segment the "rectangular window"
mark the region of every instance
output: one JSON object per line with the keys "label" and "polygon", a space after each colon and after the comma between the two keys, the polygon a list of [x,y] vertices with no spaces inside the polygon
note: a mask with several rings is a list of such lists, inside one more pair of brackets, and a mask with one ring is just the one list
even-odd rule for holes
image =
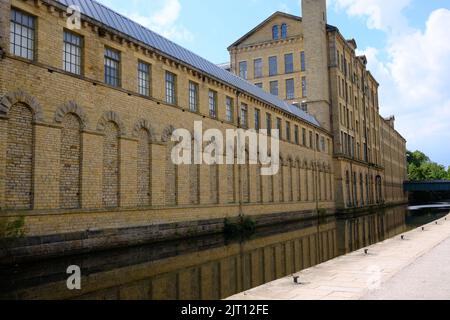
{"label": "rectangular window", "polygon": [[166,89],[166,102],[169,104],[176,104],[176,75],[170,72],[166,71],[165,75]]}
{"label": "rectangular window", "polygon": [[285,57],[285,73],[293,73],[294,71],[293,54],[286,54]]}
{"label": "rectangular window", "polygon": [[260,111],[259,109],[255,109],[255,130],[258,131],[261,129],[260,124],[261,117],[260,116]]}
{"label": "rectangular window", "polygon": [[198,84],[191,81],[189,83],[189,108],[191,112],[198,112],[199,100],[199,86]]}
{"label": "rectangular window", "polygon": [[303,50],[300,55],[301,59],[301,71],[304,72],[306,71],[306,66],[305,53]]}
{"label": "rectangular window", "polygon": [[239,63],[239,74],[241,78],[246,79],[247,79],[247,62],[245,61],[243,61]]}
{"label": "rectangular window", "polygon": [[313,133],[311,130],[309,133],[309,146],[312,150],[314,148],[313,141]]}
{"label": "rectangular window", "polygon": [[240,117],[240,121],[241,127],[246,128],[248,128],[248,106],[246,104],[242,104],[241,107]]}
{"label": "rectangular window", "polygon": [[278,82],[279,81],[271,81],[270,84],[270,93],[273,95],[277,96],[279,95]]}
{"label": "rectangular window", "polygon": [[210,90],[209,91],[209,114],[211,118],[217,118],[217,92]]}
{"label": "rectangular window", "polygon": [[319,134],[316,134],[316,146],[315,146],[317,151],[320,151],[320,145]]}
{"label": "rectangular window", "polygon": [[291,140],[291,126],[290,122],[286,122],[286,139],[289,143]]}
{"label": "rectangular window", "polygon": [[140,95],[146,96],[150,96],[150,76],[151,68],[149,64],[145,63],[146,62],[139,61],[138,64],[138,91]]}
{"label": "rectangular window", "polygon": [[294,140],[295,144],[297,144],[298,146],[299,142],[299,128],[296,124],[294,130],[294,136],[295,142]]}
{"label": "rectangular window", "polygon": [[321,147],[321,151],[323,152],[327,151],[326,150],[325,138],[323,137],[320,138]]}
{"label": "rectangular window", "polygon": [[269,76],[276,76],[278,73],[278,61],[276,56],[271,56],[273,57],[269,57]]}
{"label": "rectangular window", "polygon": [[270,114],[266,114],[266,126],[267,132],[269,136],[271,135],[272,127],[272,116]]}
{"label": "rectangular window", "polygon": [[302,128],[302,145],[306,147],[307,145],[306,129],[304,128]]}
{"label": "rectangular window", "polygon": [[34,49],[35,51],[35,18],[21,11],[12,8],[11,13],[10,36],[10,53],[16,56],[31,60],[35,59]]}
{"label": "rectangular window", "polygon": [[263,64],[262,59],[259,58],[254,60],[254,77],[257,78],[261,78],[263,75]]}
{"label": "rectangular window", "polygon": [[277,119],[277,129],[279,132],[279,138],[282,139],[282,119],[278,118]]}
{"label": "rectangular window", "polygon": [[263,83],[255,83],[255,87],[256,86],[262,89],[263,87]]}
{"label": "rectangular window", "polygon": [[228,122],[234,122],[234,110],[233,104],[234,106],[233,99],[229,97],[226,97],[226,117]]}
{"label": "rectangular window", "polygon": [[64,31],[64,36],[63,34],[64,39],[63,58],[63,67],[64,71],[79,75],[81,75],[82,53],[82,38],[74,33],[68,31]]}
{"label": "rectangular window", "polygon": [[120,86],[120,52],[116,50],[110,48],[106,48],[105,51],[105,83],[112,86],[116,87]]}
{"label": "rectangular window", "polygon": [[286,99],[289,100],[295,99],[294,79],[287,79],[286,82]]}
{"label": "rectangular window", "polygon": [[307,84],[306,77],[302,77],[302,97],[305,98],[307,97]]}

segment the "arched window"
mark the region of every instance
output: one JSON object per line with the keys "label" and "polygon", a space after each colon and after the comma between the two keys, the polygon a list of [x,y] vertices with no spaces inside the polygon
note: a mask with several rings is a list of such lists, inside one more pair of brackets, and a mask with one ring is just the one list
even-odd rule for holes
{"label": "arched window", "polygon": [[219,202],[219,166],[216,164],[209,166],[210,187],[210,200],[211,204],[218,204]]}
{"label": "arched window", "polygon": [[119,134],[119,127],[113,122],[110,121],[105,124],[103,148],[103,205],[107,208],[119,207]]}
{"label": "arched window", "polygon": [[281,27],[281,37],[282,39],[286,39],[287,37],[287,24],[283,23]]}
{"label": "arched window", "polygon": [[81,129],[80,120],[74,113],[70,113],[63,117],[61,134],[60,167],[60,207],[63,209],[76,209],[80,207],[80,180],[81,146]]}
{"label": "arched window", "polygon": [[5,178],[6,192],[5,203],[7,209],[32,209],[33,197],[33,190],[32,181],[34,156],[33,151],[34,132],[33,127],[33,110],[27,105],[22,103],[18,103],[10,108],[6,139],[6,167]]}
{"label": "arched window", "polygon": [[165,175],[165,202],[167,206],[174,206],[178,205],[178,166],[176,166],[172,160],[172,151],[175,146],[175,142],[167,142],[166,149],[166,153],[165,158],[166,162]]}
{"label": "arched window", "polygon": [[297,165],[296,163],[297,169],[297,193],[298,191],[297,199],[298,201],[302,201],[302,189],[301,182],[302,184],[301,171],[301,165],[300,161],[297,161]]}
{"label": "arched window", "polygon": [[353,206],[356,207],[358,206],[357,191],[357,175],[355,171],[353,174]]}
{"label": "arched window", "polygon": [[272,28],[272,34],[273,40],[278,40],[279,38],[279,29],[278,25],[274,25]]}
{"label": "arched window", "polygon": [[364,185],[363,176],[361,172],[360,174],[360,194],[361,200],[360,198],[361,204],[361,206],[363,206],[365,201],[364,198]]}
{"label": "arched window", "polygon": [[[200,165],[198,164],[193,163],[189,165],[189,172],[190,182],[189,180],[190,188],[190,200],[191,204],[200,204],[200,193],[199,189],[200,173]],[[192,159],[194,159],[195,155],[194,149],[192,146],[191,156],[192,154]]]}
{"label": "arched window", "polygon": [[289,200],[290,202],[294,201],[293,186],[293,182],[294,184],[293,178],[294,174],[293,173],[294,169],[293,167],[293,163],[291,159],[289,159],[289,169],[288,186]]}
{"label": "arched window", "polygon": [[350,176],[349,171],[346,171],[346,183],[347,199],[347,206],[350,207],[351,205],[351,201],[350,184]]}

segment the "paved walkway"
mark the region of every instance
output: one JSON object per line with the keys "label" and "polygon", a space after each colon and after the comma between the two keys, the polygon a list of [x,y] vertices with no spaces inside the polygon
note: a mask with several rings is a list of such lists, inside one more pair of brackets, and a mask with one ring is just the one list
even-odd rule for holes
{"label": "paved walkway", "polygon": [[400,299],[450,299],[450,215],[447,220],[439,219],[438,225],[432,224],[425,226],[425,232],[420,228],[405,234],[404,240],[399,236],[369,247],[368,255],[362,250],[346,255],[298,273],[300,285],[295,284],[292,277],[287,277],[234,296],[228,299],[235,300],[319,300]]}

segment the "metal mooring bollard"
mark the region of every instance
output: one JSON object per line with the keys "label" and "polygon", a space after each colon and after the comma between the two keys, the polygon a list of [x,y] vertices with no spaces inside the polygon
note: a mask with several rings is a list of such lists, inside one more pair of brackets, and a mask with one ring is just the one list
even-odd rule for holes
{"label": "metal mooring bollard", "polygon": [[401,240],[404,240],[405,238],[405,236],[403,234],[401,237]]}
{"label": "metal mooring bollard", "polygon": [[293,276],[293,279],[295,284],[299,284],[299,276]]}
{"label": "metal mooring bollard", "polygon": [[425,231],[425,227],[422,227],[422,231]]}
{"label": "metal mooring bollard", "polygon": [[370,250],[366,249],[364,251],[365,255],[368,255],[369,251]]}

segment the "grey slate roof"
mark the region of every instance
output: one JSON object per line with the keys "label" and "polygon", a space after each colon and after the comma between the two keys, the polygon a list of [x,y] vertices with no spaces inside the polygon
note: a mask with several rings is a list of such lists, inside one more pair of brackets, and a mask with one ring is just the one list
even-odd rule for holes
{"label": "grey slate roof", "polygon": [[221,81],[281,109],[300,118],[301,119],[319,127],[319,122],[311,115],[289,104],[275,96],[268,93],[258,87],[239,77],[219,67],[203,58],[133,21],[97,2],[93,0],[55,0],[65,6],[76,5],[81,8],[82,14],[103,24],[106,26],[129,36],[180,61],[216,78]]}

